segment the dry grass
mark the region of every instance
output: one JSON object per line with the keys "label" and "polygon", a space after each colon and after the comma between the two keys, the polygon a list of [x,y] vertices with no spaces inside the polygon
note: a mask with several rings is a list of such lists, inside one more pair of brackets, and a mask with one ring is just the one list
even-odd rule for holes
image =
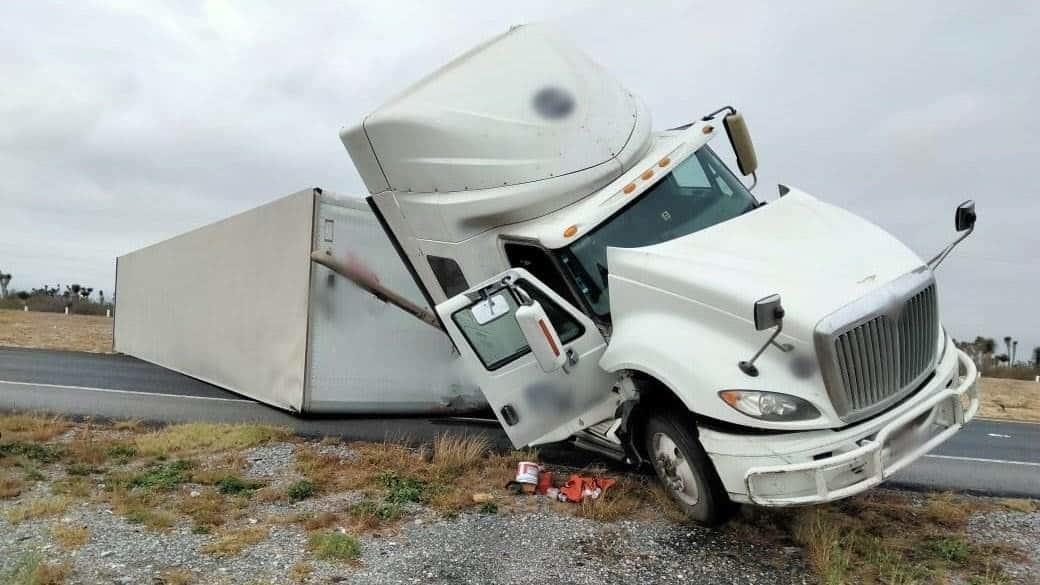
{"label": "dry grass", "polygon": [[0,477],[0,499],[13,498],[19,496],[25,488],[25,483],[22,479],[14,477]]}
{"label": "dry grass", "polygon": [[176,455],[226,451],[245,449],[272,441],[287,439],[292,434],[288,428],[267,425],[251,424],[237,424],[190,423],[169,426],[159,430],[137,436],[135,441],[138,452],[145,456]]}
{"label": "dry grass", "polygon": [[823,584],[868,583],[900,584],[961,582],[982,583],[1000,583],[1005,578],[994,561],[999,558],[1016,558],[1018,553],[1006,546],[972,544],[967,534],[967,522],[972,513],[988,509],[977,500],[946,494],[929,494],[923,499],[881,489],[837,503],[791,510],[750,509],[728,528],[738,537],[767,545],[793,543],[802,547],[809,564]]}
{"label": "dry grass", "polygon": [[71,424],[65,418],[41,414],[5,414],[0,416],[0,434],[4,442],[13,442],[22,441],[41,442],[50,440],[63,433],[70,428]]}
{"label": "dry grass", "polygon": [[269,527],[260,525],[227,530],[218,535],[217,540],[202,547],[203,552],[219,556],[231,556],[239,553],[246,548],[265,540],[269,534]]}
{"label": "dry grass", "polygon": [[27,520],[44,517],[56,516],[66,511],[71,503],[71,499],[65,496],[54,496],[31,500],[27,502],[13,506],[7,510],[6,516],[8,521],[13,524],[17,524]]}
{"label": "dry grass", "polygon": [[51,536],[61,547],[67,550],[73,550],[79,548],[88,542],[90,537],[89,529],[83,525],[58,522],[51,527]]}
{"label": "dry grass", "polygon": [[72,571],[72,565],[67,562],[44,561],[43,553],[31,552],[23,555],[17,559],[9,572],[0,575],[0,581],[6,585],[61,585],[65,583],[68,576]]}
{"label": "dry grass", "polygon": [[485,457],[489,451],[488,441],[483,436],[460,436],[443,434],[436,437],[433,443],[432,463],[448,473],[460,473],[477,466],[482,465]]}
{"label": "dry grass", "polygon": [[397,442],[369,443],[351,443],[348,448],[356,455],[347,460],[311,446],[302,446],[296,450],[296,470],[313,485],[318,494],[348,491],[358,491],[366,495],[366,500],[348,510],[342,518],[327,516],[299,518],[299,522],[312,531],[338,522],[352,531],[363,532],[394,525],[401,521],[403,514],[401,506],[409,502],[420,502],[441,513],[450,515],[464,509],[480,506],[472,497],[474,491],[489,492],[502,499],[507,495],[503,487],[513,476],[518,461],[537,458],[536,452],[518,452],[501,455],[488,453],[487,441],[481,437],[460,437],[440,436],[431,447],[412,448]]}
{"label": "dry grass", "polygon": [[1012,498],[999,500],[999,504],[1006,509],[1013,511],[1024,513],[1031,513],[1040,510],[1040,505],[1036,500]]}
{"label": "dry grass", "polygon": [[52,482],[50,487],[52,494],[68,496],[72,498],[82,499],[90,496],[93,490],[93,484],[84,477],[68,477]]}
{"label": "dry grass", "polygon": [[66,315],[59,313],[28,312],[9,310],[0,310],[0,346],[105,353],[112,352],[113,319],[100,316],[74,315]]}
{"label": "dry grass", "polygon": [[64,445],[66,452],[66,459],[81,469],[89,470],[110,462],[110,458],[118,463],[125,463],[136,455],[136,448],[132,444],[99,435],[98,430],[93,424],[88,422],[79,427],[68,441]]}
{"label": "dry grass", "polygon": [[195,582],[195,577],[194,573],[186,569],[175,567],[164,569],[154,580],[154,585],[189,585]]}
{"label": "dry grass", "polygon": [[983,417],[1013,420],[1034,421],[1040,422],[1040,382],[985,377],[981,379],[980,394],[981,403],[979,415]]}
{"label": "dry grass", "polygon": [[313,565],[305,562],[297,562],[290,568],[290,580],[294,583],[304,583],[313,571]]}
{"label": "dry grass", "polygon": [[124,489],[117,489],[108,494],[107,498],[114,512],[124,517],[127,522],[134,524],[140,524],[154,531],[162,531],[170,528],[177,522],[177,516],[164,508],[165,503],[163,497],[150,491],[128,491]]}
{"label": "dry grass", "polygon": [[175,506],[176,511],[190,518],[193,523],[193,529],[197,532],[208,532],[213,529],[222,526],[228,521],[239,519],[244,516],[243,502],[236,502],[211,488],[208,488],[200,491],[198,496],[192,497],[190,492],[185,491],[177,499]]}

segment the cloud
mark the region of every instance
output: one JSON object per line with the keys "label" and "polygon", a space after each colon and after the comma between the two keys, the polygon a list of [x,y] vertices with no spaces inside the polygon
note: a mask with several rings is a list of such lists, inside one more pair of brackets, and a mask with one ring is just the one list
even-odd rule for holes
{"label": "cloud", "polygon": [[470,1],[415,3],[278,3],[210,0],[199,4],[133,0],[101,0],[87,3],[11,2],[0,5],[0,218],[0,264],[20,288],[75,280],[110,290],[115,256],[303,188],[319,185],[344,194],[365,192],[336,133],[447,60],[516,23],[546,21],[601,63],[647,102],[658,129],[685,123],[720,105],[734,104],[745,112],[761,156],[759,196],[770,200],[775,182],[793,184],[877,222],[926,257],[952,237],[952,208],[964,198],[977,198],[980,217],[978,231],[944,265],[939,274],[946,324],[955,335],[1021,335],[1026,346],[1040,345],[1040,320],[1029,307],[1040,282],[1031,266],[1038,242],[1034,223],[1040,212],[1031,170],[1040,154],[1040,119],[1032,113],[1040,82],[1031,72],[1040,41],[1031,29],[1040,16],[1040,5],[1028,1],[1002,3],[1000,11],[974,2],[645,3],[541,2],[493,4]]}

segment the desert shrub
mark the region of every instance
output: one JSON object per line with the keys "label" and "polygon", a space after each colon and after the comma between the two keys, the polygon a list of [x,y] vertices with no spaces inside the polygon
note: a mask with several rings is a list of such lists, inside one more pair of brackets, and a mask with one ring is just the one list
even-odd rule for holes
{"label": "desert shrub", "polygon": [[300,480],[290,485],[287,489],[287,495],[291,502],[296,502],[301,501],[310,497],[315,493],[315,487],[313,483],[307,480]]}
{"label": "desert shrub", "polygon": [[357,559],[360,555],[360,542],[353,536],[336,532],[313,533],[309,540],[309,547],[317,558],[324,560],[334,560],[347,561]]}

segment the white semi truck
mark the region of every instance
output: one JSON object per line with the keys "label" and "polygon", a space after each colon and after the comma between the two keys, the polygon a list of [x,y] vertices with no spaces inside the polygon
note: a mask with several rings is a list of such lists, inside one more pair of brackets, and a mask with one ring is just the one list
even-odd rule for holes
{"label": "white semi truck", "polygon": [[[957,432],[978,411],[977,372],[971,360],[955,347],[940,323],[934,268],[971,231],[975,217],[970,201],[956,210],[957,239],[928,263],[881,228],[806,193],[781,184],[777,200],[762,201],[722,162],[708,143],[726,131],[742,175],[754,180],[757,163],[742,115],[728,106],[672,131],[654,131],[643,103],[582,54],[536,27],[517,27],[453,61],[340,134],[369,192],[368,202],[434,312],[404,301],[398,304],[447,334],[511,440],[517,447],[573,438],[582,446],[634,462],[648,462],[691,518],[709,523],[721,520],[732,501],[777,506],[824,502],[857,494],[881,482]],[[313,258],[396,305],[398,300],[366,271],[318,247]]]}

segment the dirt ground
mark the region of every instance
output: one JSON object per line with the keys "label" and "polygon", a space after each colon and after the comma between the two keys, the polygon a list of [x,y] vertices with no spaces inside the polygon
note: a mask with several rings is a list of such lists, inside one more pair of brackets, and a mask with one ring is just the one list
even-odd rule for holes
{"label": "dirt ground", "polygon": [[28,312],[12,310],[0,310],[0,346],[78,351],[97,353],[112,353],[113,319],[102,316],[66,315],[58,313]]}
{"label": "dirt ground", "polygon": [[981,404],[979,416],[990,418],[1040,422],[1040,383],[1032,381],[992,378],[982,378],[981,383]]}

